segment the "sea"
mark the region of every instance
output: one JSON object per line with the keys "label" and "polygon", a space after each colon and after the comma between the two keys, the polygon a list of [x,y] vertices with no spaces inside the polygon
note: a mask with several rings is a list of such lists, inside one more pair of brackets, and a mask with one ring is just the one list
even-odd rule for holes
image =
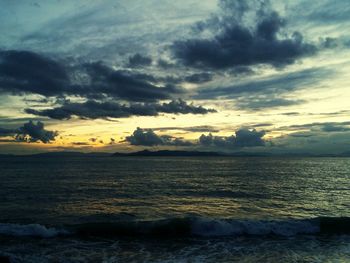
{"label": "sea", "polygon": [[98,156],[30,156],[26,157],[0,157],[0,262],[205,262],[350,262],[350,158],[284,157],[123,157]]}

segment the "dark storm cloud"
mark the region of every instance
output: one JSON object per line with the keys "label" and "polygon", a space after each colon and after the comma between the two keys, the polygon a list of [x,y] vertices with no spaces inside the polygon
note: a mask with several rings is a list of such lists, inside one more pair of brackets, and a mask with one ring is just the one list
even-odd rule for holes
{"label": "dark storm cloud", "polygon": [[[137,72],[133,70],[117,70],[100,62],[86,63],[77,63],[73,61],[57,61],[37,53],[26,51],[7,50],[9,51],[0,51],[0,93],[20,94],[38,94],[46,97],[40,102],[44,103],[48,101],[48,97],[64,98],[66,96],[74,96],[91,99],[97,99],[112,98],[140,102],[154,102],[160,100],[171,99],[180,95],[186,91],[181,88],[176,85],[186,81],[196,83],[202,83],[211,80],[212,76],[208,73],[203,73],[193,74],[186,77],[156,77],[152,75]],[[130,63],[136,64],[140,64],[142,59],[145,65],[145,57],[135,56],[130,59]]]}
{"label": "dark storm cloud", "polygon": [[0,51],[0,91],[4,92],[19,93],[34,93],[46,96],[53,96],[58,94],[62,94],[69,85],[69,78],[64,66],[53,60],[35,53],[27,51],[19,51],[11,50],[9,51]]}
{"label": "dark storm cloud", "polygon": [[125,141],[129,142],[132,145],[153,146],[161,146],[165,145],[170,146],[190,146],[194,145],[191,142],[183,140],[180,138],[175,138],[171,136],[165,135],[158,135],[151,129],[143,129],[138,127],[133,133],[132,135],[125,137]]}
{"label": "dark storm cloud", "polygon": [[211,134],[207,135],[202,134],[199,138],[199,144],[200,144],[204,146],[226,147],[233,147],[235,142],[235,136],[233,135],[225,137],[223,136],[214,136],[210,133]]}
{"label": "dark storm cloud", "polygon": [[266,141],[262,138],[265,134],[265,131],[256,131],[255,129],[251,130],[245,128],[241,128],[235,132],[235,135],[227,136],[213,136],[212,134],[206,135],[202,134],[199,139],[199,144],[203,146],[209,146],[229,148],[255,147],[260,146],[264,146]]}
{"label": "dark storm cloud", "polygon": [[27,51],[0,51],[0,92],[5,93],[12,93],[16,94],[29,93],[39,94],[45,96],[61,96],[70,95],[91,98],[112,97],[132,101],[153,101],[171,98],[173,94],[181,94],[183,90],[171,84],[163,86],[152,84],[158,81],[155,77],[146,74],[142,74],[131,71],[116,70],[107,66],[100,62],[75,65],[65,64],[46,57],[39,54]]}
{"label": "dark storm cloud", "polygon": [[68,102],[59,107],[44,110],[26,109],[26,113],[41,116],[45,116],[54,119],[69,119],[73,116],[77,116],[84,119],[111,118],[124,118],[132,116],[156,116],[161,113],[180,114],[205,114],[213,112],[217,112],[213,109],[207,109],[201,106],[196,106],[192,104],[189,104],[182,100],[174,100],[167,103],[133,103],[128,105],[112,102],[99,102],[91,100],[83,103],[74,103]]}
{"label": "dark storm cloud", "polygon": [[40,141],[44,143],[48,143],[55,140],[55,137],[59,134],[55,131],[53,131],[45,130],[44,125],[45,124],[39,121],[36,124],[30,120],[29,122],[24,124],[23,126],[18,129],[18,133],[16,135],[16,139],[22,141],[31,142],[35,142]]}
{"label": "dark storm cloud", "polygon": [[44,127],[44,123],[43,123],[39,121],[35,124],[34,122],[30,121],[29,121],[22,126],[16,129],[8,129],[0,128],[0,137],[9,136],[14,136],[16,140],[16,141],[29,142],[36,142],[40,141],[44,143],[48,143],[55,140],[55,137],[59,134],[55,131],[50,131],[45,129]]}
{"label": "dark storm cloud", "polygon": [[207,109],[201,106],[196,106],[192,104],[187,104],[184,100],[178,99],[180,100],[174,100],[168,103],[164,103],[157,105],[156,103],[155,105],[158,112],[170,113],[193,114],[202,114],[213,113],[218,112],[214,109]]}
{"label": "dark storm cloud", "polygon": [[129,57],[128,66],[131,67],[137,67],[148,66],[152,64],[152,59],[150,57],[144,56],[140,54],[136,53],[138,54],[132,55],[134,56]]}
{"label": "dark storm cloud", "polygon": [[182,92],[182,90],[172,85],[161,86],[157,86],[151,83],[155,78],[148,75],[125,71],[115,70],[101,63],[92,63],[84,65],[90,79],[90,83],[86,86],[78,87],[77,93],[82,95],[86,94],[96,95],[103,94],[114,97],[132,101],[152,101],[170,98],[172,94],[178,94]]}
{"label": "dark storm cloud", "polygon": [[[281,66],[293,63],[299,58],[306,56],[313,55],[316,51],[316,47],[303,41],[303,37],[299,32],[295,32],[290,36],[281,30],[286,26],[286,21],[280,17],[278,13],[272,10],[268,1],[257,1],[223,0],[221,4],[224,14],[222,17],[217,17],[206,22],[199,24],[198,28],[202,31],[207,29],[212,31],[217,32],[213,38],[203,38],[199,37],[182,41],[177,41],[172,45],[172,49],[174,56],[187,66],[203,68],[220,69],[232,68],[239,66],[249,66],[259,64],[269,64],[275,66]],[[254,20],[257,23],[252,27],[245,24],[244,20],[251,11],[255,12]]]}
{"label": "dark storm cloud", "polygon": [[[262,137],[265,135],[265,131],[258,131],[254,129],[251,130],[246,128],[242,128],[236,131],[235,135],[227,136],[213,136],[210,132],[208,135],[202,134],[196,142],[192,142],[171,136],[167,135],[159,135],[155,133],[153,129],[147,129],[137,128],[132,135],[126,137],[124,142],[128,142],[132,145],[151,146],[193,146],[212,147],[230,149],[248,147],[256,147],[265,145],[265,141]],[[163,130],[161,129],[155,129],[158,130]]]}

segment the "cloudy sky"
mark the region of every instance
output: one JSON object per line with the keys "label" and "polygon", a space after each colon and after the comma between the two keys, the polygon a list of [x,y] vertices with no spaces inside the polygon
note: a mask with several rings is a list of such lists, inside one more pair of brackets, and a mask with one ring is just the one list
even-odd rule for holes
{"label": "cloudy sky", "polygon": [[78,0],[22,1],[0,0],[0,29],[2,33],[0,40],[0,153],[29,153],[64,150],[121,152],[145,149],[177,149],[234,152],[241,151],[287,153],[338,153],[349,151],[350,141],[350,31],[350,5],[348,0],[321,0],[317,1],[297,0],[177,0]]}

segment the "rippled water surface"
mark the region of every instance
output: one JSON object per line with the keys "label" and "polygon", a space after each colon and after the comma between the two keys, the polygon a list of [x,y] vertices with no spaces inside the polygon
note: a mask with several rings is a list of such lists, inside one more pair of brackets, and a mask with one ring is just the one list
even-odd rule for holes
{"label": "rippled water surface", "polygon": [[[318,218],[350,217],[350,158],[174,158],[138,158],[88,157],[61,158],[45,157],[0,158],[0,239],[0,252],[17,262],[102,262],[123,262],[127,260],[138,262],[311,262],[350,262],[349,235],[345,233],[321,235]],[[88,234],[83,236],[71,234],[83,223]],[[94,235],[101,232],[101,226],[110,227],[112,235]],[[129,231],[134,235],[120,234],[120,227]],[[61,235],[65,231],[70,231],[69,235]]]}

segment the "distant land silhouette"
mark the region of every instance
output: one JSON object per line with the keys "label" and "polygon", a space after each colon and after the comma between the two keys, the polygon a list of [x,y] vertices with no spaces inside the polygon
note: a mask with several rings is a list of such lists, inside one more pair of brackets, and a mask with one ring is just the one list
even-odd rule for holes
{"label": "distant land silhouette", "polygon": [[136,152],[122,153],[118,152],[114,153],[98,152],[93,152],[87,153],[72,151],[48,152],[34,154],[24,155],[4,154],[0,154],[0,158],[13,157],[350,157],[350,152],[345,152],[337,154],[322,154],[300,153],[270,153],[266,152],[262,153],[252,152],[239,152],[229,153],[206,151],[192,151],[170,150],[159,150],[157,151],[144,150]]}

